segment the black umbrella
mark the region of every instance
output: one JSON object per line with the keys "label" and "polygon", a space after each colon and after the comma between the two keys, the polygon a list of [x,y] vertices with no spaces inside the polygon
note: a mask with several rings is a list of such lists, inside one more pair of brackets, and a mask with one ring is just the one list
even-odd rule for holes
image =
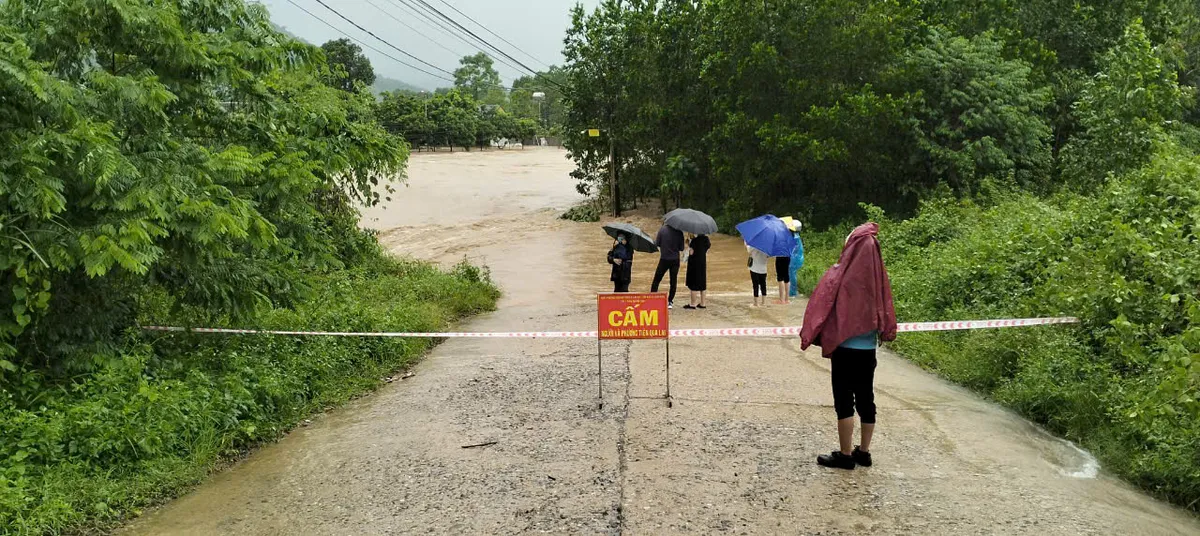
{"label": "black umbrella", "polygon": [[615,239],[621,234],[625,235],[629,244],[637,251],[648,253],[653,253],[659,251],[653,239],[639,228],[631,224],[618,222],[603,225],[603,229],[607,234]]}
{"label": "black umbrella", "polygon": [[716,222],[712,217],[702,212],[691,209],[680,208],[668,212],[664,217],[665,224],[680,231],[691,233],[697,235],[706,235],[716,233],[718,229]]}

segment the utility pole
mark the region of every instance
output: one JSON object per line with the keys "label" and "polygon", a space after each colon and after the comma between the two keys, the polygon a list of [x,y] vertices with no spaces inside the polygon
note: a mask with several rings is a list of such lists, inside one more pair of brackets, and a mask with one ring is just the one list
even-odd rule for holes
{"label": "utility pole", "polygon": [[[617,218],[622,214],[619,199],[618,175],[616,157],[615,140],[612,129],[610,128],[606,129],[609,142],[610,180],[610,196],[612,199],[612,215]],[[593,138],[601,136],[601,129],[588,129],[582,132]]]}
{"label": "utility pole", "polygon": [[619,194],[617,166],[615,148],[615,141],[612,130],[609,128],[610,154],[610,178],[612,203],[613,217],[621,217],[621,210]]}

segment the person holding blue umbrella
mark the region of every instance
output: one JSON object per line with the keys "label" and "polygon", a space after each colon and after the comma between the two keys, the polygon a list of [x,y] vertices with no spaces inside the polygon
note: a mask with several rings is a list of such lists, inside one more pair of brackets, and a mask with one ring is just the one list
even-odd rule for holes
{"label": "person holding blue umbrella", "polygon": [[[756,266],[754,260],[756,250],[768,257],[786,257],[789,261],[795,246],[794,238],[787,224],[781,219],[773,215],[768,214],[737,224],[737,229],[750,249],[751,258],[749,263],[752,269],[752,281],[755,286],[755,305],[758,305],[757,297],[759,289],[758,280],[754,278],[759,272],[755,270]],[[783,278],[789,276],[790,272],[785,268],[779,277]],[[762,281],[764,288],[766,269],[764,265],[761,269],[764,281]],[[782,263],[777,262],[777,272]],[[765,288],[763,301],[765,305]]]}
{"label": "person holding blue umbrella", "polygon": [[[785,257],[789,260],[795,245],[794,239],[786,223],[778,217],[769,214],[739,223],[736,227],[747,245],[750,256],[748,263],[754,288],[754,306],[759,305],[758,298],[761,289],[764,306],[766,302],[765,282],[767,269],[766,257]],[[782,274],[788,274],[786,267]]]}

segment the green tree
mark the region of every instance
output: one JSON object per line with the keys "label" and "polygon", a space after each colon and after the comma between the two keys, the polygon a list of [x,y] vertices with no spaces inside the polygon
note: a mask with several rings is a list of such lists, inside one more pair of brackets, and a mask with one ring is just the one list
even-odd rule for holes
{"label": "green tree", "polygon": [[1021,184],[1027,186],[1047,179],[1052,163],[1050,126],[1042,113],[1051,102],[1049,89],[1035,87],[1030,80],[1031,67],[1019,60],[1004,60],[1001,43],[987,33],[968,38],[953,36],[943,29],[933,28],[921,45],[906,52],[900,64],[898,75],[902,89],[913,96],[910,115],[924,173],[923,186],[932,187],[942,180],[958,191],[971,190],[983,177],[1013,177]]}
{"label": "green tree", "polygon": [[536,121],[529,119],[522,118],[515,121],[515,128],[513,132],[513,138],[522,142],[522,144],[535,139],[538,135],[539,127]]}
{"label": "green tree", "polygon": [[1064,179],[1074,188],[1091,188],[1102,182],[1111,174],[1120,175],[1145,165],[1153,154],[1155,145],[1182,115],[1192,96],[1190,89],[1179,86],[1176,72],[1168,67],[1147,36],[1140,20],[1127,26],[1124,36],[1102,59],[1100,72],[1086,83],[1074,108],[1082,132],[1069,142],[1062,154]]}
{"label": "green tree", "polygon": [[395,91],[382,94],[376,108],[376,115],[380,123],[392,134],[403,136],[411,146],[419,148],[437,145],[440,141],[437,136],[437,125],[430,119],[429,112],[430,99],[428,94],[409,91]]}
{"label": "green tree", "polygon": [[331,85],[347,91],[355,91],[358,84],[369,87],[376,81],[376,75],[369,60],[363,53],[359,46],[346,38],[325,42],[321,47],[326,56],[332,71],[330,77]]}
{"label": "green tree", "polygon": [[489,96],[495,95],[495,92],[501,88],[501,78],[493,66],[493,59],[482,52],[464,57],[460,60],[460,67],[454,71],[455,87],[463,91],[477,101],[486,102]]}
{"label": "green tree", "polygon": [[5,292],[0,293],[0,335],[0,369],[37,366],[50,371],[89,366],[90,359],[71,359],[74,348],[111,341],[135,322],[139,295],[151,288],[161,289],[213,316],[249,317],[266,302],[286,304],[303,293],[297,270],[341,266],[347,258],[338,237],[356,235],[354,205],[379,201],[376,184],[391,181],[403,168],[407,146],[375,124],[370,96],[333,89],[320,81],[328,72],[318,50],[275,32],[263,7],[230,0],[136,4],[75,0],[46,3],[11,0],[0,4],[1,97],[4,127],[0,139],[0,239],[7,243],[0,256]]}
{"label": "green tree", "polygon": [[435,135],[440,144],[453,148],[457,146],[468,150],[477,140],[476,135],[479,128],[479,105],[471,96],[463,93],[456,88],[442,95],[436,95],[429,103],[429,115],[435,126]]}
{"label": "green tree", "polygon": [[482,105],[476,120],[475,139],[475,144],[482,150],[488,147],[492,142],[504,136],[505,123],[507,114],[500,110],[495,105]]}

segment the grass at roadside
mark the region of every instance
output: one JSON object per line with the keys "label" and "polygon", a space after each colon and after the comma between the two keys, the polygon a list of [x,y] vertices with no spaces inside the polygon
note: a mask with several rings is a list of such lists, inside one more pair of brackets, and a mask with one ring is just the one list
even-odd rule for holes
{"label": "grass at roadside", "polygon": [[[370,391],[396,370],[409,366],[435,343],[429,340],[375,338],[322,338],[130,333],[121,351],[95,372],[48,390],[36,406],[19,408],[0,398],[0,460],[8,459],[10,467],[0,468],[0,533],[35,534],[105,530],[146,506],[168,499],[202,480],[220,461],[236,457],[255,445],[276,440],[307,416]],[[373,331],[435,331],[461,317],[493,309],[499,294],[484,270],[463,264],[447,272],[425,264],[377,256],[352,269],[311,276],[316,295],[292,309],[272,309],[262,314],[257,329]],[[160,297],[147,297],[147,321],[180,322],[179,315],[168,317],[169,303]]]}

